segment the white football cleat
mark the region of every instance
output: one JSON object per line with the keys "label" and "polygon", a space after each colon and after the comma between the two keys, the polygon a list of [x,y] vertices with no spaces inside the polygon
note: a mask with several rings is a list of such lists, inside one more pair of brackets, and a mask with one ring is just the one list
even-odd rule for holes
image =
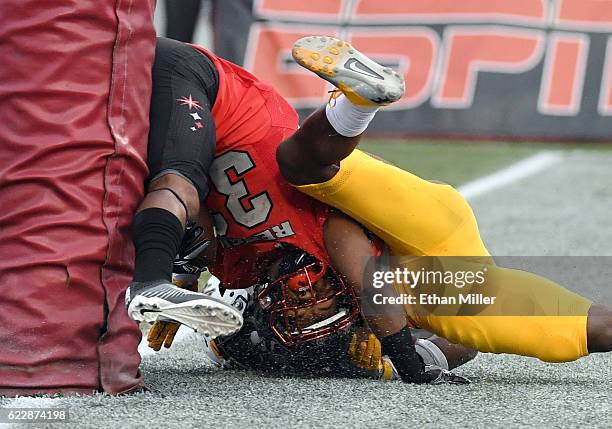
{"label": "white football cleat", "polygon": [[128,315],[134,320],[152,323],[159,319],[176,321],[189,327],[196,331],[214,338],[231,334],[237,331],[242,327],[243,319],[242,314],[235,308],[220,300],[204,294],[188,291],[177,287],[166,281],[157,281],[153,282],[132,282],[126,291],[126,306],[128,310]]}
{"label": "white football cleat", "polygon": [[380,65],[355,49],[348,43],[335,38],[322,36],[309,36],[299,40],[293,45],[292,54],[296,62],[334,85],[354,104],[358,106],[383,106],[396,101],[402,97],[405,90],[404,78],[391,68]]}

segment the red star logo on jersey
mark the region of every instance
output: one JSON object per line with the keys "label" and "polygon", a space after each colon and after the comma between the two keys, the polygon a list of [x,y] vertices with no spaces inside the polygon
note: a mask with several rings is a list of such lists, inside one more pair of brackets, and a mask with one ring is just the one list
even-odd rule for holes
{"label": "red star logo on jersey", "polygon": [[182,105],[187,105],[189,108],[189,110],[192,110],[192,108],[201,109],[203,109],[202,108],[198,101],[194,100],[190,93],[189,97],[183,97],[176,99]]}

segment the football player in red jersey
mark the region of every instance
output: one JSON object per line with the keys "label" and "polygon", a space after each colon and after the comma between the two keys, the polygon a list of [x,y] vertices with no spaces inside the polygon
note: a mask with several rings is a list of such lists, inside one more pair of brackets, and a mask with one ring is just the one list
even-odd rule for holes
{"label": "football player in red jersey", "polygon": [[[153,73],[153,86],[148,161],[150,172],[146,195],[134,218],[133,233],[136,252],[134,279],[125,294],[129,315],[137,320],[171,319],[212,335],[225,335],[240,328],[241,319],[233,310],[205,295],[182,290],[171,285],[172,262],[184,237],[184,231],[200,212],[200,201],[204,201],[213,218],[222,245],[210,270],[220,278],[225,287],[243,287],[257,282],[266,274],[268,266],[291,245],[331,268],[325,273],[338,279],[338,295],[344,295],[352,304],[325,329],[337,330],[350,325],[359,315],[355,289],[346,286],[334,270],[324,236],[324,226],[341,223],[345,216],[330,214],[329,207],[298,192],[281,177],[276,160],[276,149],[281,142],[296,132],[298,120],[295,110],[272,88],[241,68],[219,58],[200,48],[165,39],[158,39]],[[379,107],[399,99],[404,91],[403,79],[397,73],[362,57],[350,59],[363,71],[384,77],[374,93],[370,106],[358,106],[333,120],[317,112],[298,133],[314,136],[330,144],[348,137],[335,133],[330,135],[328,120],[344,123],[347,132],[358,138]],[[366,316],[369,327],[382,342],[382,351],[391,358],[403,379],[414,381],[436,380],[441,373],[425,374],[403,311],[395,306],[387,306],[387,317]],[[306,334],[303,338],[280,338],[288,344],[316,339],[318,333]],[[345,70],[348,79],[355,73],[350,67]],[[186,258],[193,258],[200,249],[196,248]],[[342,98],[335,101],[352,109]]]}
{"label": "football player in red jersey", "polygon": [[[402,213],[392,212],[394,219],[372,222],[371,212],[382,212],[378,198],[367,198],[359,194],[370,188],[365,181],[377,176],[360,176],[349,171],[356,163],[375,173],[381,170],[380,166],[352,151],[361,133],[379,105],[387,102],[394,91],[368,84],[373,90],[359,89],[364,78],[345,87],[335,82],[345,93],[325,109],[316,113],[275,153],[256,143],[262,140],[247,140],[253,147],[228,139],[228,146],[219,145],[210,171],[216,194],[211,193],[210,205],[223,246],[213,270],[231,287],[267,277],[267,283],[258,294],[264,318],[276,337],[289,347],[312,345],[351,325],[357,315],[350,303],[354,295],[362,294],[362,313],[365,306],[363,296],[369,290],[358,287],[363,275],[363,267],[354,261],[355,255],[373,254],[372,243],[359,225],[338,213],[329,212],[329,207],[298,198],[278,176],[278,169],[269,162],[277,155],[285,176],[294,184],[311,186],[312,182],[324,182],[311,188],[317,198],[337,197],[342,183],[352,177],[352,198],[347,202],[334,202],[398,248],[409,242],[401,232],[395,237],[389,233],[388,223],[395,220],[395,227],[422,235],[431,232],[422,243],[416,241],[406,252],[419,254],[489,256],[474,227],[473,215],[463,200],[448,186],[427,187],[420,179],[399,174],[396,168],[389,173],[425,192],[426,199],[438,201],[433,206],[449,216],[445,222],[435,211],[406,221],[398,221]],[[477,322],[472,318],[434,318],[422,321],[448,336],[486,351],[518,353],[514,333],[521,332],[522,353],[550,361],[572,360],[594,351],[608,351],[612,343],[609,311],[559,287],[536,280],[537,284],[558,303],[567,304],[580,314],[564,317],[482,318]],[[379,338],[405,381],[428,381],[433,378],[423,370],[423,363],[416,355],[405,315],[391,311],[367,320],[369,326]],[[356,74],[355,68],[374,78],[389,75],[392,82],[394,73],[369,62],[343,42],[322,38],[308,38],[293,51],[296,58],[324,77],[330,77],[322,64],[317,70],[307,62],[323,47],[333,56],[332,48],[342,53],[347,64],[362,64],[345,67]],[[306,256],[315,259],[304,266],[294,262],[277,278],[266,268],[282,259],[288,245],[299,248]],[[334,66],[330,81],[345,74],[345,82],[356,76]],[[399,212],[413,213],[408,207],[422,205],[422,200],[399,204]],[[260,111],[266,112],[271,124],[278,111],[270,112],[271,106],[262,101]],[[312,285],[325,280],[321,276],[327,276],[331,290],[323,283],[320,296]],[[192,97],[179,99],[188,109],[196,108]],[[278,133],[264,141],[274,148],[278,146]],[[290,292],[292,284],[298,293],[305,293],[296,303]],[[278,203],[282,209],[283,219],[272,216]],[[307,278],[308,290],[301,290],[299,278]],[[448,240],[435,241],[449,231],[462,233],[447,236]],[[265,178],[252,188],[250,178],[258,182],[255,173]],[[348,246],[345,237],[363,237]],[[423,243],[441,245],[422,250]],[[538,336],[542,332],[555,332],[547,337]],[[369,201],[371,210],[363,210],[363,205]],[[495,338],[488,335],[492,329],[497,332]],[[337,162],[343,159],[350,161],[341,166]],[[189,206],[183,202],[184,212],[189,212]],[[196,124],[193,131],[204,128]],[[473,329],[464,329],[467,322]],[[393,203],[381,206],[392,208]]]}
{"label": "football player in red jersey", "polygon": [[[204,292],[224,301],[242,311],[244,315],[244,324],[239,332],[212,340],[206,337],[206,353],[213,363],[224,369],[243,369],[270,372],[276,375],[337,376],[392,380],[398,377],[390,360],[382,355],[380,341],[364,327],[362,321],[358,320],[349,328],[323,338],[311,344],[291,347],[283,346],[277,337],[271,332],[266,318],[256,319],[263,313],[256,308],[259,304],[254,295],[256,288],[240,289],[224,289],[213,276],[204,287]],[[451,370],[474,358],[477,353],[457,344],[452,344],[442,338],[419,331],[420,338],[416,340],[415,349],[426,366],[434,366]],[[317,324],[324,327],[324,322],[338,313],[338,302],[329,301],[316,309],[305,307],[298,311],[303,314],[297,315],[305,327]],[[149,345],[157,351],[164,345],[169,348],[180,325],[168,322],[156,322],[149,333]],[[289,250],[283,262],[290,265],[302,256],[299,250],[292,254]],[[301,297],[289,290],[291,303],[299,303]],[[455,383],[467,382],[465,378],[455,375],[451,381]],[[327,285],[316,292],[324,297]],[[299,281],[301,276],[297,275],[294,281]],[[302,294],[302,298],[308,298],[307,294]]]}

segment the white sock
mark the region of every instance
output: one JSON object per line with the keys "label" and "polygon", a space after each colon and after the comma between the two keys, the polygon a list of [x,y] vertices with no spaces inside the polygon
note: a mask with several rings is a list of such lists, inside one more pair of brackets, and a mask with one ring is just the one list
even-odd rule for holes
{"label": "white sock", "polygon": [[347,137],[354,137],[364,132],[380,107],[376,106],[356,106],[343,94],[326,105],[326,115],[328,120],[334,129],[341,135]]}

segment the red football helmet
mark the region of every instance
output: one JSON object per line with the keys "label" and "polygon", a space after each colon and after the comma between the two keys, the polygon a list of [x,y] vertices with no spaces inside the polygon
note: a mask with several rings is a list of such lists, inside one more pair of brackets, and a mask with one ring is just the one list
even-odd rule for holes
{"label": "red football helmet", "polygon": [[257,297],[268,326],[283,345],[290,346],[307,343],[327,337],[345,330],[359,317],[360,309],[357,298],[352,288],[348,287],[332,267],[323,261],[317,259],[300,249],[292,248],[270,269],[271,280],[261,286],[258,292]]}

